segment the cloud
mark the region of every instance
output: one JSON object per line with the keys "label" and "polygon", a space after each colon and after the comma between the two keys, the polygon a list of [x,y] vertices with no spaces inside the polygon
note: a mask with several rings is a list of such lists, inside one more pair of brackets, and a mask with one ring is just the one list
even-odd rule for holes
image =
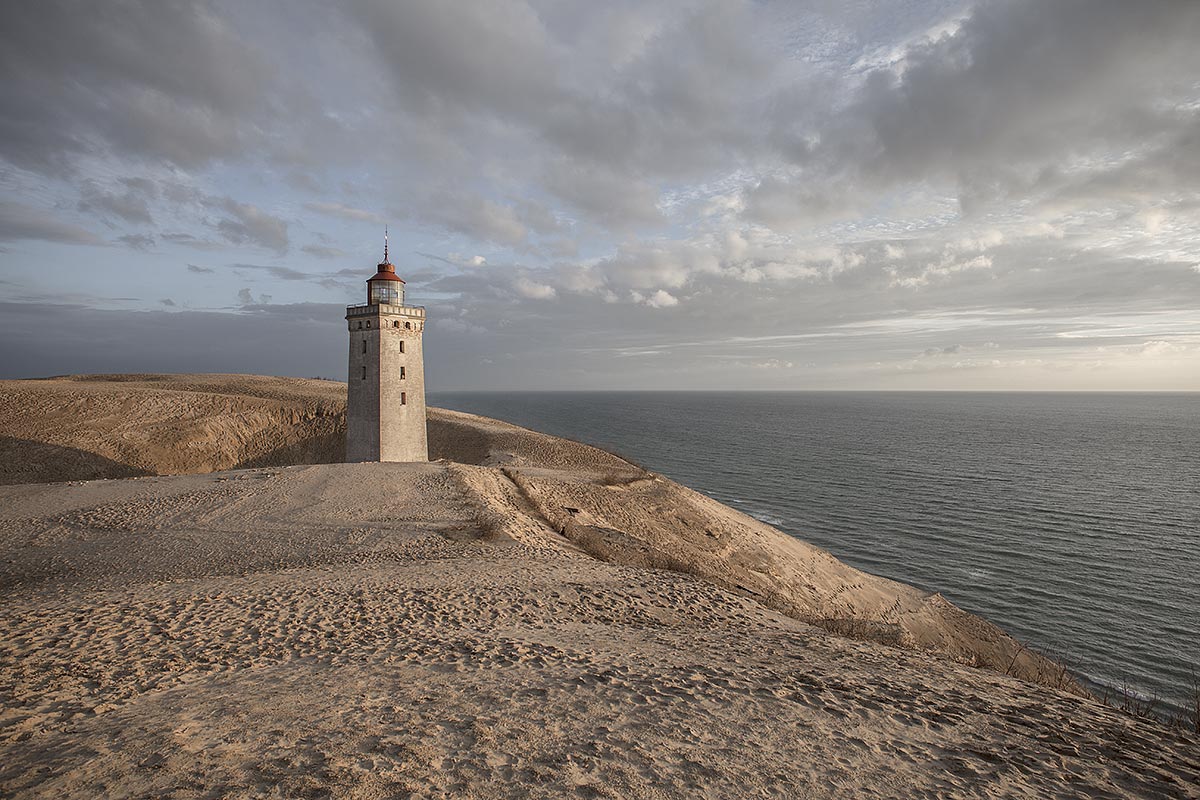
{"label": "cloud", "polygon": [[126,234],[117,237],[117,240],[131,249],[144,251],[154,247],[156,239],[152,236],[147,234]]}
{"label": "cloud", "polygon": [[71,158],[117,153],[162,159],[187,167],[197,167],[212,159],[237,155],[260,140],[261,129],[250,120],[269,114],[270,105],[266,89],[269,72],[254,48],[240,39],[235,26],[202,3],[167,3],[134,0],[105,8],[63,0],[46,0],[30,4],[6,4],[0,18],[0,51],[4,52],[6,78],[0,97],[6,113],[0,128],[0,156],[23,168],[60,174],[72,169]]}
{"label": "cloud", "polygon": [[424,252],[416,251],[416,254],[422,257],[457,267],[468,268],[479,268],[487,265],[487,258],[481,255],[467,256],[457,253],[450,253],[445,256],[441,256]]}
{"label": "cloud", "polygon": [[312,244],[302,246],[301,251],[310,255],[324,259],[342,258],[348,255],[345,251],[338,248],[324,245]]}
{"label": "cloud", "polygon": [[368,222],[379,225],[383,225],[387,222],[384,216],[372,211],[348,206],[338,203],[319,201],[304,203],[306,209],[325,215],[358,222]]}
{"label": "cloud", "polygon": [[419,213],[421,218],[455,232],[465,234],[476,240],[511,246],[519,245],[525,242],[528,236],[528,229],[513,206],[491,200],[471,190],[461,190],[445,188],[434,192],[422,205]]}
{"label": "cloud", "polygon": [[271,215],[252,205],[235,201],[230,198],[224,198],[220,205],[221,209],[231,216],[219,220],[215,225],[216,230],[228,241],[234,244],[249,244],[274,250],[282,254],[288,250],[288,225],[284,220]]}
{"label": "cloud", "polygon": [[[203,312],[162,306],[147,311],[106,310],[80,305],[37,303],[0,303],[0,341],[6,343],[0,363],[0,377],[11,378],[99,372],[216,372],[345,377],[344,306],[338,304],[275,306],[263,305],[244,312]],[[37,319],[59,319],[62,324],[46,328],[37,324]]]}
{"label": "cloud", "polygon": [[159,234],[159,238],[172,244],[176,244],[207,251],[228,249],[228,245],[220,242],[200,238],[190,233],[176,231]]}
{"label": "cloud", "polygon": [[1141,345],[1138,352],[1145,357],[1157,357],[1177,354],[1185,352],[1190,348],[1186,345],[1164,340],[1152,340]]}
{"label": "cloud", "polygon": [[486,8],[467,0],[451,0],[442,3],[397,5],[379,0],[351,4],[350,11],[372,37],[394,80],[399,96],[417,108],[432,111],[450,102],[464,109],[486,110],[498,114],[531,112],[557,97],[554,47],[549,31],[532,7],[517,0],[505,0]]}
{"label": "cloud", "polygon": [[634,176],[592,166],[584,166],[562,159],[551,165],[545,180],[546,188],[601,225],[619,230],[634,227],[659,225],[665,220],[658,208],[658,192],[650,185]]}
{"label": "cloud", "polygon": [[552,299],[557,296],[557,292],[554,287],[547,284],[534,281],[524,276],[518,276],[513,285],[518,294],[523,297],[531,299],[544,300]]}
{"label": "cloud", "polygon": [[974,210],[997,199],[1033,193],[1057,171],[1082,169],[1094,173],[1109,171],[1114,163],[1103,155],[1129,149],[1139,150],[1188,120],[1165,109],[1178,102],[1191,102],[1200,56],[1191,44],[1200,32],[1200,7],[1187,3],[1160,3],[1144,7],[1115,0],[1066,0],[1050,4],[1021,0],[1011,3],[978,3],[951,34],[911,43],[898,64],[871,71],[844,114],[831,116],[814,131],[818,143],[805,160],[828,175],[841,168],[876,185],[905,180],[953,180],[967,206]]}
{"label": "cloud", "polygon": [[679,300],[669,293],[663,290],[658,290],[648,296],[636,291],[630,293],[634,301],[640,304],[659,309],[671,307],[678,305]]}
{"label": "cloud", "polygon": [[153,222],[145,195],[133,187],[128,187],[121,193],[113,192],[100,188],[96,182],[90,180],[84,182],[81,188],[81,198],[79,204],[79,210],[106,216],[114,216],[127,222],[149,224]]}
{"label": "cloud", "polygon": [[97,235],[82,227],[63,220],[54,212],[0,199],[0,241],[36,240],[79,245],[100,245],[104,242]]}
{"label": "cloud", "polygon": [[[430,332],[455,343],[455,380],[479,386],[692,386],[711,385],[710,357],[743,367],[748,384],[785,389],[798,373],[749,364],[804,364],[804,386],[940,387],[952,371],[968,388],[994,374],[1038,384],[1046,373],[1083,373],[1100,345],[1113,388],[1187,368],[1195,352],[1165,350],[1193,342],[1182,319],[1200,304],[1200,28],[1200,4],[1103,0],[788,4],[699,0],[565,4],[512,0],[494,2],[306,4],[302,15],[277,0],[256,4],[127,0],[101,10],[70,0],[45,0],[0,8],[0,104],[0,240],[36,243],[8,250],[12,296],[34,295],[43,263],[72,258],[69,244],[118,245],[93,254],[127,307],[165,312],[144,290],[145,270],[179,246],[223,256],[211,266],[166,267],[157,294],[219,304],[248,291],[233,314],[271,319],[262,283],[286,282],[287,295],[318,302],[371,271],[335,262],[378,247],[361,232],[392,220],[392,253],[418,253],[410,289],[430,306]],[[713,336],[714,323],[736,315],[737,336]],[[302,59],[286,42],[308,41]]]}
{"label": "cloud", "polygon": [[315,275],[291,268],[275,265],[263,265],[244,263],[237,263],[231,266],[236,270],[249,270],[264,271],[270,274],[274,278],[287,281],[298,281],[311,280]]}

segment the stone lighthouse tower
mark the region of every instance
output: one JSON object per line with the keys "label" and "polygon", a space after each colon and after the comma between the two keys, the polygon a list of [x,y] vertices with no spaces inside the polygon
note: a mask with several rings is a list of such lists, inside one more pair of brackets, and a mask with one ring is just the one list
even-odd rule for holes
{"label": "stone lighthouse tower", "polygon": [[428,460],[422,344],[425,308],[404,304],[404,283],[388,260],[386,232],[384,259],[367,283],[367,303],[347,307],[349,338],[346,461],[351,462],[411,462]]}

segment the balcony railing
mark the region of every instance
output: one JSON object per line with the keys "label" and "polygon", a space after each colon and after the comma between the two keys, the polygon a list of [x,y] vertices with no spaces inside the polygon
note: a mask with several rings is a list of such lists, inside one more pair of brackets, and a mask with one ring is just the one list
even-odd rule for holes
{"label": "balcony railing", "polygon": [[379,313],[384,314],[397,314],[405,316],[425,317],[425,307],[419,306],[392,304],[360,304],[347,307],[347,317]]}

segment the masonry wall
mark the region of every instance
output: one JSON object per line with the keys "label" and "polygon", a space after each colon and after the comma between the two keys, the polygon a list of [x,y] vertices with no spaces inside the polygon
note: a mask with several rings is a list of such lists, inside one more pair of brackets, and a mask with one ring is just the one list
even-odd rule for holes
{"label": "masonry wall", "polygon": [[[378,461],[380,450],[380,434],[379,417],[380,405],[379,380],[379,339],[378,316],[372,315],[354,317],[349,320],[349,356],[348,360],[346,461],[351,462]],[[367,329],[368,321],[372,326]]]}
{"label": "masonry wall", "polygon": [[375,313],[349,317],[349,339],[346,458],[349,462],[374,461],[428,461],[428,454],[422,344],[424,319],[385,311],[401,307],[383,306]]}
{"label": "masonry wall", "polygon": [[[381,336],[379,361],[380,427],[380,461],[428,461],[425,396],[423,366],[423,321],[400,317],[384,316]],[[404,327],[406,322],[412,325],[411,330]],[[393,322],[399,322],[400,326],[395,328]],[[405,370],[401,379],[401,366]]]}

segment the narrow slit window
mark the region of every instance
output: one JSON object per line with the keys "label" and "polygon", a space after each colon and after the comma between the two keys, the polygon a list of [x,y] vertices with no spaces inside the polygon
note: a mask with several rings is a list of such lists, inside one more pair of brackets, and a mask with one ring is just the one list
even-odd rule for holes
{"label": "narrow slit window", "polygon": [[371,322],[369,321],[366,322],[366,326],[369,330],[371,327]]}
{"label": "narrow slit window", "polygon": [[404,342],[402,339],[399,344],[399,350],[400,354],[405,352]]}
{"label": "narrow slit window", "polygon": [[401,392],[401,396],[400,401],[401,405],[406,405],[406,392]]}
{"label": "narrow slit window", "polygon": [[363,327],[363,322],[360,320],[357,325],[358,329],[360,329],[360,331]]}
{"label": "narrow slit window", "polygon": [[398,320],[393,322],[393,327],[398,328],[399,328],[399,322]]}
{"label": "narrow slit window", "polygon": [[364,381],[367,377],[367,367],[364,365],[362,368],[362,378]]}
{"label": "narrow slit window", "polygon": [[401,366],[399,369],[399,378],[402,380],[406,379],[405,367]]}
{"label": "narrow slit window", "polygon": [[405,328],[407,329],[411,329],[411,322],[405,322]]}
{"label": "narrow slit window", "polygon": [[365,338],[362,341],[362,353],[366,354],[367,350],[367,342]]}

